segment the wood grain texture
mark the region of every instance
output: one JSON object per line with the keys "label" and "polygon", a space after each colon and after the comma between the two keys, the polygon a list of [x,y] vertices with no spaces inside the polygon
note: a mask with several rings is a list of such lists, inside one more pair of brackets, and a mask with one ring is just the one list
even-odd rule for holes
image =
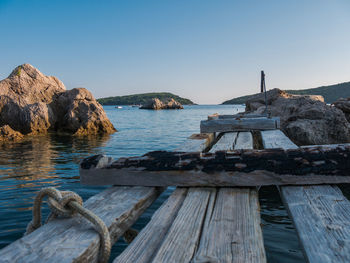
{"label": "wood grain texture", "polygon": [[350,202],[343,195],[338,187],[329,185],[327,186],[290,186],[281,188],[282,197],[290,214],[291,215],[307,260],[312,263],[325,263],[332,262],[337,263],[344,262],[350,262]]}
{"label": "wood grain texture", "polygon": [[236,150],[243,149],[253,149],[253,138],[251,132],[239,132],[237,139],[235,143],[234,149]]}
{"label": "wood grain texture", "polygon": [[216,192],[216,188],[189,188],[188,194],[173,223],[159,250],[156,252],[155,256],[151,262],[190,262],[197,248],[207,209],[211,199],[215,199]]}
{"label": "wood grain texture", "polygon": [[[132,185],[155,186],[244,186],[302,184],[350,183],[350,144],[337,145],[337,147],[322,146],[306,148],[286,149],[295,145],[285,140],[284,144],[278,142],[278,136],[270,137],[262,133],[263,142],[266,147],[273,147],[274,149],[255,150],[247,149],[228,151],[217,151],[213,153],[207,153],[193,152],[189,153],[177,152],[151,152],[139,157],[120,158],[104,167],[96,168],[87,161],[82,163],[87,167],[93,167],[85,170],[81,164],[81,183],[95,185]],[[232,142],[224,140],[228,144],[218,144],[226,148],[232,147]],[[243,147],[251,147],[251,144]],[[215,150],[220,149],[216,146]]]}
{"label": "wood grain texture", "polygon": [[257,170],[250,172],[233,172],[225,171],[210,173],[192,170],[188,171],[145,171],[141,172],[130,168],[132,169],[121,169],[116,173],[111,169],[102,169],[98,171],[85,171],[80,174],[84,176],[83,184],[90,185],[104,185],[145,186],[158,186],[163,187],[170,186],[193,187],[249,187],[275,185],[310,185],[325,184],[350,183],[350,176],[308,174],[304,175],[282,174],[264,170]]}
{"label": "wood grain texture", "polygon": [[215,134],[213,133],[207,133],[205,134],[194,134],[182,144],[177,148],[176,147],[175,151],[180,152],[187,152],[200,151],[200,152],[204,151],[211,146],[215,138]]}
{"label": "wood grain texture", "polygon": [[187,188],[177,188],[162,205],[153,215],[149,223],[142,230],[137,236],[135,240],[125,249],[121,255],[116,258],[113,262],[116,263],[133,263],[150,262],[154,254],[158,249],[170,227],[180,208],[186,196],[187,192]]}
{"label": "wood grain texture", "polygon": [[266,149],[281,148],[286,150],[291,149],[296,149],[299,147],[293,143],[281,130],[277,130],[261,131],[261,134],[264,148]]}
{"label": "wood grain texture", "polygon": [[212,147],[209,152],[214,153],[217,151],[224,150],[233,150],[234,148],[234,144],[236,140],[238,133],[236,132],[227,132],[229,133],[224,133],[221,137]]}
{"label": "wood grain texture", "polygon": [[[260,224],[260,210],[258,200],[258,191],[254,188],[218,188],[213,207],[209,205],[199,247],[192,263],[221,262],[266,262],[262,232]],[[253,139],[250,132],[239,132],[234,148],[237,149],[253,149]]]}
{"label": "wood grain texture", "polygon": [[258,200],[258,194],[255,189],[243,188],[219,188],[214,207],[212,211],[208,210],[198,251],[194,258],[193,263],[220,262],[266,262],[262,232],[260,224],[260,212]]}
{"label": "wood grain texture", "polygon": [[279,118],[244,118],[240,119],[229,119],[205,120],[201,121],[200,125],[200,129],[201,133],[222,132],[244,131],[255,130],[269,130],[278,128],[279,122]]}
{"label": "wood grain texture", "polygon": [[[202,227],[207,209],[213,206],[213,202],[216,192],[216,188],[189,188],[188,193],[178,214],[161,246],[157,249],[152,262],[190,262],[197,248],[201,232]],[[190,152],[197,151],[203,151],[195,147],[192,148],[187,148]]]}
{"label": "wood grain texture", "polygon": [[[306,258],[310,263],[346,262],[350,262],[350,202],[343,195],[339,188],[335,186],[325,185],[323,186],[284,186],[280,188],[282,199],[293,221]],[[287,137],[280,131],[267,131],[261,132],[263,142],[266,148],[273,148],[294,149],[298,147]],[[331,149],[340,145],[325,145],[321,147]],[[303,147],[301,148],[315,149],[319,149],[320,146]]]}
{"label": "wood grain texture", "polygon": [[[97,258],[100,244],[98,234],[90,223],[80,216],[67,219],[58,219],[51,221],[28,235],[23,237],[4,248],[0,252],[0,262],[79,262],[97,262]],[[150,204],[157,198],[161,191],[155,188],[137,187],[112,187],[90,198],[85,202],[84,207],[89,209],[102,219],[109,229],[112,241],[112,244],[131,226]]]}
{"label": "wood grain texture", "polygon": [[239,114],[229,115],[222,115],[216,114],[210,115],[208,116],[208,120],[226,119],[233,119],[250,118],[259,118],[263,117],[267,118],[268,116],[265,114],[251,114],[237,113]]}
{"label": "wood grain texture", "polygon": [[[114,263],[120,262],[121,263],[134,263],[151,262],[155,255],[162,245],[164,238],[178,213],[179,210],[187,194],[187,188],[177,188],[169,197],[165,203],[156,211],[151,220],[135,239],[120,256],[115,259]],[[208,140],[210,145],[216,137],[212,134],[203,137],[203,134],[198,135],[194,134],[187,139],[180,147],[175,150],[180,151],[187,151],[191,152],[196,151],[202,151],[206,149]],[[193,193],[201,190],[195,189],[191,189]],[[195,141],[202,141],[202,143],[192,142]]]}

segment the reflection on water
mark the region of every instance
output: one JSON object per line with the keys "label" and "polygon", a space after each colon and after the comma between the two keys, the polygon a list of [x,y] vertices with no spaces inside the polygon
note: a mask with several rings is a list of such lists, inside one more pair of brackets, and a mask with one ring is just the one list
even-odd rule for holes
{"label": "reflection on water", "polygon": [[[82,158],[95,153],[108,141],[109,137],[74,138],[70,136],[49,135],[40,136],[27,138],[26,140],[18,142],[3,144],[0,145],[0,238],[1,247],[18,238],[23,235],[26,225],[31,219],[31,210],[35,194],[40,188],[50,186],[58,187],[62,189],[71,189],[79,192],[80,185],[77,184],[79,177],[77,165]],[[46,208],[43,214],[48,214]],[[92,192],[97,193],[98,189]]]}
{"label": "reflection on water", "polygon": [[261,219],[264,241],[268,262],[281,262],[286,263],[301,262],[305,262],[301,250],[297,236],[291,220],[288,216],[287,211],[285,210],[278,191],[276,187],[272,186],[262,187],[259,190],[259,198],[261,210]]}
{"label": "reflection on water", "polygon": [[[124,156],[140,155],[152,150],[172,150],[179,146],[191,134],[199,132],[199,121],[214,113],[225,114],[232,114],[243,110],[244,106],[221,105],[201,106],[185,106],[185,110],[165,111],[157,111],[141,110],[131,107],[116,109],[112,106],[105,107],[106,113],[119,132],[105,137],[94,136],[81,138],[69,136],[47,135],[29,138],[24,141],[0,145],[0,248],[21,237],[31,219],[31,208],[35,194],[42,187],[54,186],[62,190],[69,190],[77,192],[84,200],[104,189],[104,187],[89,187],[80,185],[78,165],[81,160],[87,156],[101,153],[117,158]],[[269,262],[304,262],[302,257],[295,232],[280,200],[279,195],[275,188],[261,188],[260,195],[263,228],[265,245]],[[173,189],[169,189],[144,213],[136,223],[134,227],[140,230],[150,219],[152,214],[169,195]],[[126,245],[123,241],[119,241],[113,248],[112,257],[114,257],[124,249]],[[44,217],[49,212],[45,207],[43,211]]]}

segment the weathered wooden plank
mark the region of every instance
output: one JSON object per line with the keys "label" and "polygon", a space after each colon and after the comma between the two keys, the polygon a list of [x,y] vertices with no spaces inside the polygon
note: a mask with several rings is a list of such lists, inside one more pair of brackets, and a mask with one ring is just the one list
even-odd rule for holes
{"label": "weathered wooden plank", "polygon": [[[93,161],[86,159],[81,165],[81,182],[85,184],[98,185],[106,185],[110,184],[121,185],[167,186],[171,185],[180,186],[247,186],[270,185],[303,184],[346,183],[350,182],[350,143],[337,148],[327,147],[293,149],[289,150],[277,149],[251,150],[236,150],[229,152],[203,153],[152,152],[140,157],[122,158],[101,168],[94,168]],[[92,160],[99,158],[95,156]]]}
{"label": "weathered wooden plank", "polygon": [[296,145],[287,137],[285,135],[281,130],[277,130],[261,131],[261,133],[263,145],[265,149],[279,148],[286,149],[296,149],[299,147]]}
{"label": "weathered wooden plank", "polygon": [[173,223],[159,250],[156,253],[152,262],[190,262],[196,250],[202,227],[208,206],[212,206],[213,202],[209,200],[215,199],[216,192],[216,188],[190,188],[188,194]]}
{"label": "weathered wooden plank", "polygon": [[208,120],[226,119],[246,118],[260,118],[264,117],[266,118],[269,116],[266,114],[253,114],[237,113],[239,114],[229,115],[225,115],[213,114],[208,116]]}
{"label": "weathered wooden plank", "polygon": [[208,262],[266,262],[266,259],[260,222],[260,214],[257,191],[255,189],[243,188],[219,188],[212,213],[207,215],[198,251],[195,256],[193,262],[199,263]]}
{"label": "weathered wooden plank", "polygon": [[253,138],[251,132],[239,132],[235,145],[234,149],[236,150],[241,149],[253,149]]}
{"label": "weathered wooden plank", "polygon": [[[213,262],[266,262],[262,232],[260,224],[260,212],[258,200],[258,194],[256,188],[219,188],[214,204],[214,208],[207,212],[206,220],[204,226],[199,247],[193,261],[194,263]],[[235,145],[235,149],[253,149],[253,139],[250,132],[240,132]]]}
{"label": "weathered wooden plank", "polygon": [[[125,263],[133,263],[150,262],[155,254],[158,250],[162,242],[177,214],[187,193],[187,188],[177,188],[169,197],[165,203],[160,207],[152,217],[151,221],[147,225],[138,235],[135,239],[120,256],[115,259],[114,263],[120,262]],[[176,151],[203,151],[213,142],[214,138],[213,133],[208,136],[201,134],[194,134],[187,139]],[[202,141],[201,143],[194,143],[193,140]],[[196,189],[191,190],[195,191]]]}
{"label": "weathered wooden plank", "polygon": [[[92,225],[80,216],[68,219],[56,219],[44,225],[30,234],[21,238],[8,246],[0,250],[0,262],[87,262],[97,262],[97,258],[100,244],[98,233],[94,230]],[[113,243],[129,228],[144,211],[158,196],[160,193],[159,189],[142,187],[112,187],[90,198],[85,202],[84,207],[89,209],[102,219],[109,229],[111,238]]]}
{"label": "weathered wooden plank", "polygon": [[177,148],[176,147],[175,151],[180,152],[185,152],[200,151],[204,151],[211,146],[211,145],[215,138],[215,134],[213,133],[206,133],[202,134],[194,134],[189,137],[186,141]]}
{"label": "weathered wooden plank", "polygon": [[212,147],[209,152],[213,153],[220,150],[233,150],[234,148],[234,144],[237,137],[238,132],[231,132],[227,133],[224,133],[218,141]]}
{"label": "weathered wooden plank", "polygon": [[[324,186],[284,186],[280,188],[282,199],[293,221],[306,258],[310,263],[343,262],[350,262],[350,202],[343,195],[339,188],[335,186],[326,185]],[[262,139],[265,146],[268,147],[288,149],[297,147],[281,132],[275,132],[269,131],[267,132],[262,132]],[[335,149],[335,145],[325,145],[323,146],[313,146],[305,148],[317,150],[322,147],[323,148]]]}
{"label": "weathered wooden plank", "polygon": [[244,118],[240,119],[227,119],[209,120],[205,120],[201,121],[200,125],[200,129],[201,133],[222,132],[238,131],[257,130],[269,130],[279,128],[279,118]]}
{"label": "weathered wooden plank", "polygon": [[290,186],[281,188],[282,197],[289,213],[291,215],[307,260],[311,263],[346,262],[350,262],[350,202],[343,195],[338,187],[328,185],[326,186]]}
{"label": "weathered wooden plank", "polygon": [[176,216],[187,193],[187,188],[177,188],[155,213],[153,215],[150,222],[147,225],[137,236],[133,242],[125,249],[125,251],[112,262],[116,263],[133,263],[150,262],[155,251],[157,251]]}

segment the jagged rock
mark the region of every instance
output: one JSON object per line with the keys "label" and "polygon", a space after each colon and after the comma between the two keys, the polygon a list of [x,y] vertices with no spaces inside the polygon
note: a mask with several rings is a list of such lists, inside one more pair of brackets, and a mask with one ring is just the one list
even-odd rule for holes
{"label": "jagged rock", "polygon": [[[281,128],[297,145],[328,144],[350,142],[350,125],[342,111],[332,106],[326,105],[322,96],[316,95],[292,95],[278,89],[274,89],[267,92],[267,96],[268,112],[273,116],[277,116],[281,118]],[[260,114],[265,112],[265,95],[262,93],[246,101],[246,111]]]}
{"label": "jagged rock", "polygon": [[144,105],[141,106],[140,109],[146,109],[159,110],[163,108],[164,106],[164,104],[157,98],[153,98],[153,99]]}
{"label": "jagged rock", "polygon": [[167,102],[163,102],[157,98],[154,98],[146,104],[141,106],[140,109],[150,109],[154,110],[169,109],[183,109],[183,107],[180,103],[176,101],[172,98]]}
{"label": "jagged rock", "polygon": [[15,68],[8,78],[0,81],[0,125],[8,125],[13,129],[27,135],[41,134],[50,131],[54,131],[67,132],[72,134],[81,135],[104,133],[112,133],[116,131],[112,124],[108,119],[101,105],[95,100],[90,92],[82,88],[66,91],[64,84],[55,77],[43,75],[39,70],[28,64],[24,64]]}
{"label": "jagged rock", "polygon": [[9,125],[5,125],[0,127],[0,142],[9,141],[16,141],[21,139],[24,137],[20,132],[14,131]]}
{"label": "jagged rock", "polygon": [[[282,98],[286,99],[293,98],[291,99],[302,98],[309,99],[315,101],[319,101],[324,102],[324,98],[322,96],[318,95],[293,95],[286,92],[282,90],[276,88],[276,89],[269,90],[267,93],[267,104],[269,105],[273,104],[276,100]],[[263,93],[259,93],[246,101],[246,111],[255,111],[260,108],[259,112],[263,110],[261,107],[265,106],[265,94]]]}
{"label": "jagged rock", "polygon": [[183,109],[183,106],[178,102],[172,98],[171,98],[169,102],[166,105],[166,109]]}
{"label": "jagged rock", "polygon": [[334,106],[342,111],[345,115],[348,121],[350,122],[350,98],[341,98],[339,99],[333,103]]}
{"label": "jagged rock", "polygon": [[58,117],[58,121],[56,125],[58,130],[73,133],[76,135],[84,135],[102,133],[112,133],[116,131],[112,124],[108,119],[101,105],[96,101],[88,90],[84,88],[76,88],[60,94],[57,100],[58,113],[60,114]]}

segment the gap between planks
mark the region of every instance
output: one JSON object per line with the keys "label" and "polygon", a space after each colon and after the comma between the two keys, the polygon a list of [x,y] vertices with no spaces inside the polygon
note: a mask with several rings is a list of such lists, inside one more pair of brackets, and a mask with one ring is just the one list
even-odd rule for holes
{"label": "gap between planks", "polygon": [[[243,189],[235,188],[190,188],[180,208],[179,190],[183,194],[184,189],[178,188],[158,210],[149,223],[120,256],[115,259],[114,263],[121,262],[191,262],[205,262],[209,258],[215,262],[266,262],[266,258],[263,244],[257,190],[248,188]],[[253,148],[252,138],[251,134],[242,132],[237,135],[237,133],[224,134],[217,143],[220,147],[215,148],[219,150],[242,147]],[[216,238],[210,238],[213,233],[217,233]],[[162,218],[163,225],[158,221]],[[199,149],[190,149],[195,152]],[[169,215],[170,210],[174,213]]]}
{"label": "gap between planks", "polygon": [[[289,214],[292,219],[307,261],[311,263],[346,262],[350,262],[350,201],[344,196],[339,188],[335,186],[325,185],[321,186],[286,186],[280,187],[281,196]],[[292,149],[299,148],[293,143],[279,130],[273,131],[261,131],[263,143],[265,148],[275,148]]]}
{"label": "gap between planks", "polygon": [[[188,262],[192,257],[199,237],[201,226],[207,208],[207,204],[212,193],[215,192],[215,188],[177,188],[169,197],[166,201],[156,212],[152,217],[150,222],[144,227],[135,239],[112,263],[126,263],[157,262]],[[175,150],[178,151],[204,151],[208,143],[211,144],[215,138],[209,136],[209,142],[205,139],[193,141],[188,138],[185,143]],[[181,239],[186,236],[190,232],[192,233],[187,240]],[[169,245],[173,247],[168,250]],[[176,249],[177,253],[173,253]]]}

